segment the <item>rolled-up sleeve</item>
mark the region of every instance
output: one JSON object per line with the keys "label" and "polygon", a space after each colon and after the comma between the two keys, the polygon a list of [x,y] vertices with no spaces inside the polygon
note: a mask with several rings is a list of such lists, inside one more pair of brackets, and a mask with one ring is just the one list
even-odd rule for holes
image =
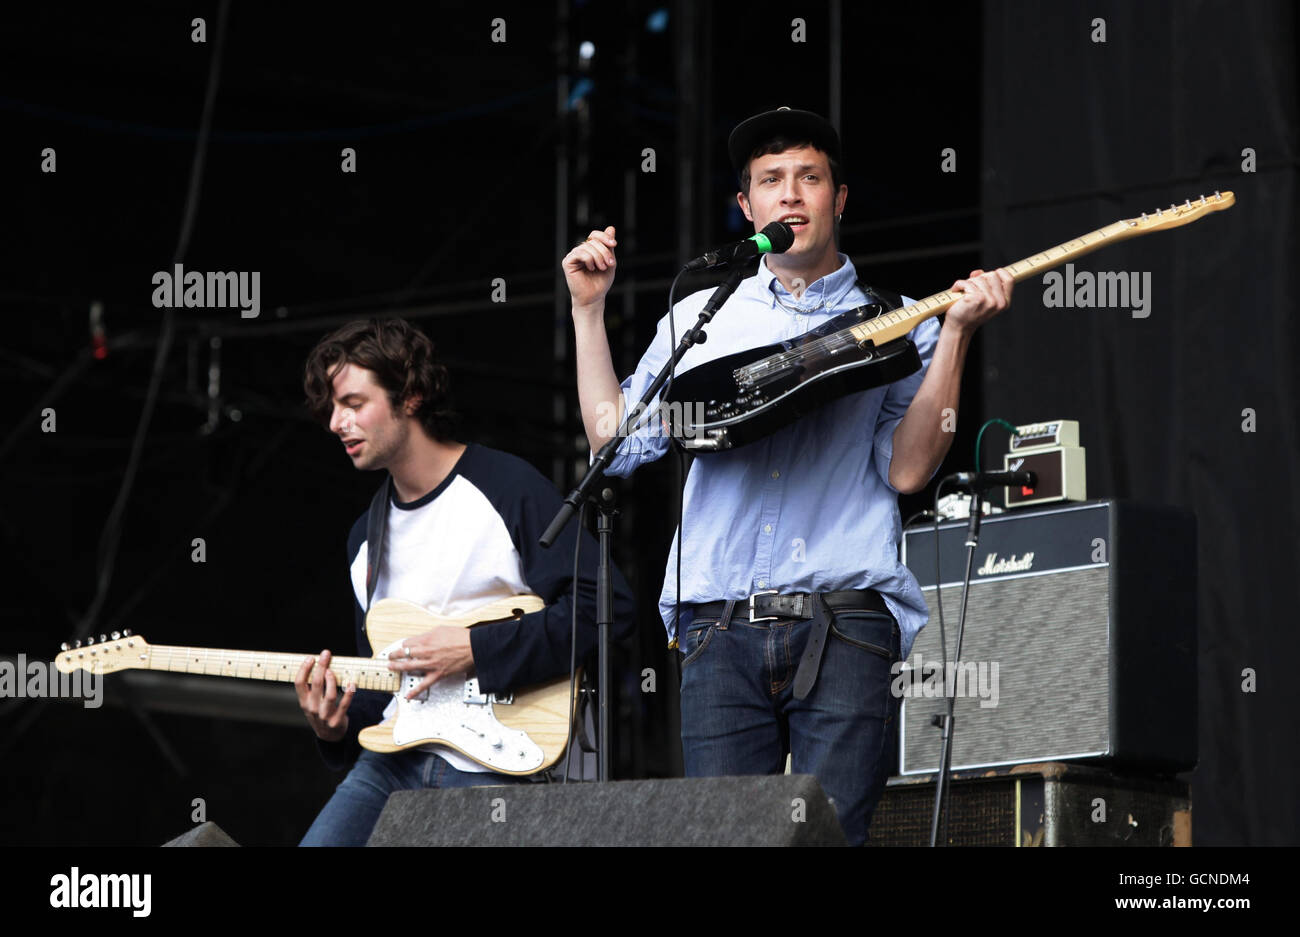
{"label": "rolled-up sleeve", "polygon": [[[893,449],[894,433],[910,405],[923,381],[932,360],[940,329],[938,318],[931,318],[915,328],[906,336],[916,345],[922,366],[918,371],[889,385],[877,417],[874,435],[873,455],[877,472],[890,490],[897,492],[889,480]],[[904,304],[911,304],[911,300],[904,298]]]}
{"label": "rolled-up sleeve", "polygon": [[[623,440],[606,474],[618,477],[628,477],[643,464],[659,459],[667,452],[670,444],[670,437],[658,414],[659,396],[651,403],[651,413],[638,430]],[[659,321],[655,337],[632,374],[621,383],[624,414],[630,413],[671,357],[671,341],[668,328],[668,316]],[[677,336],[680,340],[684,320],[694,325],[694,314],[687,318],[680,302],[676,311]]]}

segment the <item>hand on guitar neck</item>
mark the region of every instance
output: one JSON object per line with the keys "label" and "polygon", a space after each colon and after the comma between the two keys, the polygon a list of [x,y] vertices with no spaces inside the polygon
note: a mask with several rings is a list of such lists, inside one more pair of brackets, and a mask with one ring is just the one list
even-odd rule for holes
{"label": "hand on guitar neck", "polygon": [[[327,648],[316,658],[309,657],[304,660],[294,681],[298,702],[317,737],[328,742],[340,741],[345,737],[349,724],[347,712],[356,690],[356,683],[350,683],[341,697],[335,675],[329,668],[331,653]],[[313,668],[319,660],[320,669],[315,682],[311,680]]]}
{"label": "hand on guitar neck", "polygon": [[967,279],[956,280],[950,290],[964,294],[961,299],[948,308],[945,317],[945,324],[969,335],[1009,306],[1015,280],[1011,273],[1003,268],[993,271],[974,270]]}

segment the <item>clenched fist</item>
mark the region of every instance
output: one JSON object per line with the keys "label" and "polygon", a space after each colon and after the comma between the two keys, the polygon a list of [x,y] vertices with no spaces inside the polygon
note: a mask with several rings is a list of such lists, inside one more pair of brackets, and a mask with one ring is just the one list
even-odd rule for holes
{"label": "clenched fist", "polygon": [[585,241],[575,247],[563,259],[562,266],[570,292],[575,315],[603,313],[603,301],[613,282],[616,263],[614,249],[617,244],[614,226],[609,226],[603,231],[593,230]]}

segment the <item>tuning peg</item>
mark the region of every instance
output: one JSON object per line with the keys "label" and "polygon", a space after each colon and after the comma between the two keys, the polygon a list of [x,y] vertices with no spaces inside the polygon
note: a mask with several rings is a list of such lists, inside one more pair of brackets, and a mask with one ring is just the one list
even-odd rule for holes
{"label": "tuning peg", "polygon": [[70,646],[67,642],[63,642],[60,647],[62,651],[66,651],[70,650]]}
{"label": "tuning peg", "polygon": [[86,646],[90,646],[95,643],[95,639],[93,635],[89,635],[86,640]]}
{"label": "tuning peg", "polygon": [[133,634],[132,633],[131,629],[127,628],[129,629],[124,629],[123,634],[125,637],[129,637]]}
{"label": "tuning peg", "polygon": [[1200,204],[1204,206],[1208,203],[1206,197],[1203,193],[1200,199]]}
{"label": "tuning peg", "polygon": [[1219,190],[1215,190],[1214,195],[1215,199],[1221,199],[1221,195]]}
{"label": "tuning peg", "polygon": [[106,643],[108,639],[104,633],[101,633],[99,639],[101,643]]}
{"label": "tuning peg", "polygon": [[80,649],[82,646],[82,641],[79,639],[75,641],[74,646],[75,649]]}
{"label": "tuning peg", "polygon": [[1184,207],[1189,209],[1193,206],[1191,206],[1190,198],[1185,201],[1185,205]]}
{"label": "tuning peg", "polygon": [[117,631],[113,631],[112,636],[113,640],[117,640],[121,638],[121,632]]}

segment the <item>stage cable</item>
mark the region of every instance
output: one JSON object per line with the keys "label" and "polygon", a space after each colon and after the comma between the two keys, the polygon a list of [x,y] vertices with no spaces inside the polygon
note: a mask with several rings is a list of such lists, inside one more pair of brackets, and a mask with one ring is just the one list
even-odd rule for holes
{"label": "stage cable", "polygon": [[[145,440],[157,402],[164,367],[174,336],[174,317],[172,308],[165,308],[146,397],[136,429],[128,462],[121,485],[102,532],[97,554],[96,592],[77,629],[76,639],[81,639],[93,632],[109,589],[121,535],[124,510],[133,488]],[[204,103],[191,169],[184,211],[172,265],[181,263],[187,253],[196,218],[207,149],[220,74],[231,0],[223,0],[220,6]]]}

